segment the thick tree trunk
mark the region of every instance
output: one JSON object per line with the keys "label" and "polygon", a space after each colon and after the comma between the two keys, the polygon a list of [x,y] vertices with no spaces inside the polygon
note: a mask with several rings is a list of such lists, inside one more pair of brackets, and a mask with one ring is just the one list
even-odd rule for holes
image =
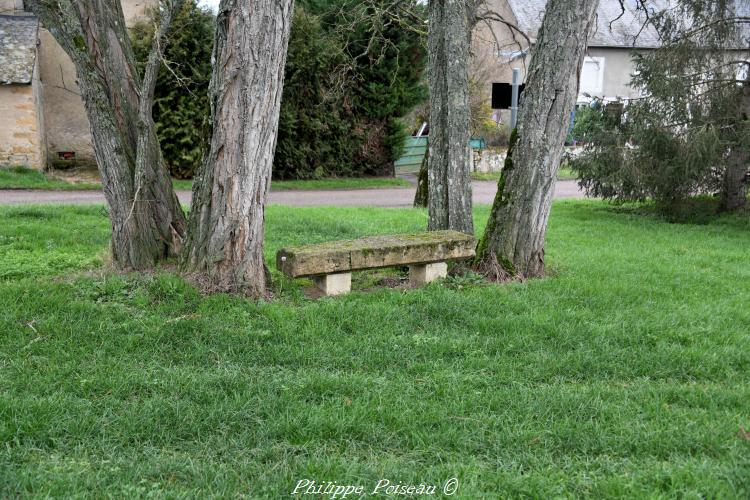
{"label": "thick tree trunk", "polygon": [[750,171],[750,153],[741,136],[742,132],[747,126],[750,115],[750,81],[745,81],[740,92],[738,114],[738,138],[730,153],[727,166],[724,175],[721,197],[720,210],[730,212],[747,208],[748,181],[747,177]]}
{"label": "thick tree trunk", "polygon": [[577,98],[579,78],[587,43],[587,36],[594,21],[598,0],[549,0],[528,71],[519,117],[519,124],[511,139],[511,149],[498,185],[498,190],[486,228],[477,250],[477,257],[485,271],[495,272],[498,276],[513,275],[524,277],[541,276],[544,271],[544,242],[556,176],[559,167],[570,116]]}
{"label": "thick tree trunk", "polygon": [[263,256],[264,212],[271,177],[285,64],[294,0],[222,0],[219,11],[213,57],[214,65],[211,86],[211,101],[213,130],[209,152],[194,185],[187,246],[183,265],[187,270],[205,274],[211,286],[218,290],[242,291],[255,297],[266,294],[266,270]]}
{"label": "thick tree trunk", "polygon": [[470,171],[471,152],[469,143],[470,135],[470,117],[468,79],[469,50],[473,23],[473,7],[463,0],[430,0],[429,6],[428,61],[430,111],[428,195],[429,218],[428,230],[450,229],[472,234],[473,230]]}
{"label": "thick tree trunk", "polygon": [[[171,180],[163,164],[158,140],[154,132],[151,116],[147,116],[148,130],[141,140],[141,148],[144,159],[141,180],[136,181],[136,158],[138,154],[138,131],[143,129],[139,115],[140,99],[140,79],[136,69],[120,3],[116,0],[57,2],[50,0],[30,0],[29,5],[71,58],[76,68],[79,86],[91,128],[94,149],[112,224],[112,253],[115,264],[124,269],[147,269],[159,260],[179,252],[186,225],[183,212],[171,184]],[[136,197],[137,183],[141,185],[141,192]]]}
{"label": "thick tree trunk", "polygon": [[742,146],[737,146],[730,154],[729,162],[725,170],[722,189],[720,207],[721,211],[729,212],[741,210],[747,207],[748,184],[747,181],[748,172],[750,172],[750,156],[747,151]]}

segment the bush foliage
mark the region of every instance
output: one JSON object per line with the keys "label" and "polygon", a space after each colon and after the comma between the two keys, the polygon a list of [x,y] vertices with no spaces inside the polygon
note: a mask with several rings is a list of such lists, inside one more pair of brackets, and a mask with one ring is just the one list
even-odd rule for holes
{"label": "bush foliage", "polygon": [[[352,26],[343,26],[351,18],[339,15],[342,10],[363,8],[344,0],[301,3],[295,11],[289,43],[273,177],[277,179],[305,179],[393,174],[393,162],[401,153],[407,132],[399,119],[415,105],[426,99],[426,88],[421,78],[427,57],[419,34],[402,27],[377,25],[377,15],[360,9]],[[160,71],[156,90],[154,116],[165,159],[174,177],[190,178],[199,165],[206,145],[208,104],[214,17],[191,0],[175,19],[165,56],[171,67]],[[145,61],[151,46],[154,21],[138,23],[131,32],[137,61]],[[422,15],[425,9],[414,3],[414,11]]]}
{"label": "bush foliage", "polygon": [[574,138],[585,141],[584,153],[571,161],[571,168],[577,173],[580,184],[589,194],[619,202],[654,200],[662,211],[674,215],[680,213],[690,197],[699,194],[712,194],[719,190],[721,185],[721,170],[715,167],[716,158],[720,156],[721,143],[715,128],[708,126],[691,128],[679,133],[664,125],[662,119],[642,104],[631,104],[621,119],[620,114],[611,112],[607,107],[590,108],[581,115],[581,121],[574,128]]}
{"label": "bush foliage", "polygon": [[[213,43],[214,17],[210,11],[198,6],[196,0],[189,0],[175,17],[164,53],[169,68],[162,67],[158,74],[154,104],[153,115],[164,158],[172,176],[183,179],[191,178],[200,164],[206,144],[209,109],[208,98],[208,87],[211,75],[211,55]],[[153,40],[153,20],[138,22],[130,31],[136,59],[142,67],[148,56]]]}
{"label": "bush foliage", "polygon": [[[393,162],[402,152],[406,131],[399,118],[426,98],[426,89],[421,79],[427,57],[418,34],[401,27],[378,27],[374,25],[376,17],[348,0],[324,0],[319,2],[303,2],[296,8],[289,45],[280,117],[278,141],[273,174],[276,179],[374,175],[393,175]],[[349,29],[344,29],[344,24],[351,18],[357,19]],[[350,12],[350,17],[340,16],[342,10]]]}
{"label": "bush foliage", "polygon": [[732,1],[677,0],[671,8],[654,15],[652,22],[662,41],[661,49],[633,55],[636,71],[630,84],[643,90],[643,97],[630,103],[622,112],[614,112],[615,104],[579,113],[573,136],[586,142],[584,153],[571,164],[578,173],[583,187],[592,194],[619,201],[635,201],[650,198],[668,215],[681,215],[697,194],[717,195],[719,210],[740,210],[746,205],[747,176],[747,158],[750,153],[750,121],[746,113],[737,112],[748,104],[750,81],[740,70],[747,65],[744,61],[726,56],[748,44],[742,39],[741,18],[736,17]]}

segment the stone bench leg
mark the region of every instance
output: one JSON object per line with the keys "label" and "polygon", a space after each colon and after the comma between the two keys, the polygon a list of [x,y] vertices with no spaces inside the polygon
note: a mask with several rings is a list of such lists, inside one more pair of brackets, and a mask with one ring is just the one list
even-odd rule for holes
{"label": "stone bench leg", "polygon": [[412,265],[409,266],[409,280],[411,286],[416,287],[436,280],[437,279],[447,277],[447,262],[439,262],[430,264]]}
{"label": "stone bench leg", "polygon": [[344,273],[339,273],[317,276],[313,278],[315,285],[327,296],[347,294],[351,291],[351,272],[346,272]]}

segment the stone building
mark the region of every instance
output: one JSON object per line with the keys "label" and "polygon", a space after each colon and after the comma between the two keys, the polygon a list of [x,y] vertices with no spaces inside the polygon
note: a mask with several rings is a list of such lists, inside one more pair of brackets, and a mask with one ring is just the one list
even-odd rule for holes
{"label": "stone building", "polygon": [[[658,36],[652,27],[646,23],[644,12],[636,10],[634,2],[623,2],[624,12],[619,0],[601,0],[597,13],[596,25],[588,40],[588,48],[580,78],[579,103],[586,103],[593,97],[605,100],[629,99],[640,96],[640,90],[630,86],[631,75],[634,70],[632,56],[634,52],[651,50],[659,46]],[[519,68],[522,83],[525,79],[525,71],[530,59],[530,54],[543,18],[546,0],[487,0],[489,8],[520,29],[522,35],[499,22],[479,23],[473,34],[473,46],[474,56],[471,73],[479,86],[485,100],[491,102],[492,110],[503,109],[497,104],[506,102],[513,68]],[[495,113],[503,122],[507,121],[507,113]]]}
{"label": "stone building", "polygon": [[[25,165],[38,169],[54,166],[80,166],[95,165],[89,125],[76,82],[76,73],[72,62],[52,36],[23,5],[23,0],[0,0],[0,165]],[[147,8],[155,0],[121,0],[127,25],[145,17]]]}
{"label": "stone building", "polygon": [[[657,49],[660,45],[659,37],[652,25],[647,22],[647,16],[634,0],[601,0],[596,15],[596,24],[589,36],[586,55],[580,76],[578,105],[588,104],[593,98],[603,101],[627,101],[641,96],[641,90],[630,85],[632,74],[636,71],[632,55]],[[498,14],[521,31],[521,34],[498,21],[479,23],[473,33],[473,57],[470,75],[480,89],[483,101],[488,102],[501,122],[509,123],[509,111],[497,104],[507,104],[513,68],[519,68],[521,82],[525,81],[525,73],[538,32],[541,27],[547,0],[486,0],[488,9]],[[731,55],[733,59],[747,60],[747,41],[750,37],[750,28],[743,24],[740,29],[743,41]],[[746,0],[736,0],[732,5],[737,16],[744,18],[750,15],[750,3]],[[673,0],[654,0],[646,3],[652,14],[669,6]]]}
{"label": "stone building", "polygon": [[43,127],[43,116],[38,105],[40,101],[40,90],[36,52],[36,44],[38,24],[34,17],[0,15],[0,164],[25,164],[37,169],[46,164]]}

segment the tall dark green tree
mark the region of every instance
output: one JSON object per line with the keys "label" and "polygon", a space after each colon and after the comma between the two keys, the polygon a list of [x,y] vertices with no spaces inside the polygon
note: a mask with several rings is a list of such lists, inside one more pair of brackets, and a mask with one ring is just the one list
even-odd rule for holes
{"label": "tall dark green tree", "polygon": [[[191,178],[199,166],[206,147],[207,122],[209,113],[208,102],[208,87],[211,75],[211,55],[214,32],[214,16],[212,12],[198,6],[196,0],[186,0],[173,22],[173,27],[163,54],[167,66],[159,72],[156,83],[153,115],[164,158],[172,176],[179,178]],[[132,43],[139,70],[143,68],[152,43],[154,19],[135,24],[131,30]],[[151,17],[159,16],[155,11]]]}
{"label": "tall dark green tree", "polygon": [[750,156],[750,84],[748,80],[747,52],[750,47],[750,4],[742,0],[678,0],[669,9],[652,14],[650,22],[660,35],[663,47],[635,57],[636,73],[632,83],[643,89],[645,97],[628,105],[622,120],[612,120],[605,107],[594,113],[585,154],[573,163],[581,179],[581,185],[593,194],[620,201],[653,199],[664,212],[673,215],[681,214],[690,198],[697,194],[718,194],[720,210],[733,211],[747,207],[747,180]]}
{"label": "tall dark green tree", "polygon": [[379,13],[377,3],[348,0],[324,0],[299,3],[293,26],[288,55],[276,158],[274,164],[274,178],[304,178],[337,175],[393,175],[393,162],[400,154],[406,132],[398,119],[426,98],[426,89],[422,77],[427,58],[421,36],[413,27],[423,22],[424,8],[410,0],[403,5],[413,7],[414,15],[403,25],[387,23]]}
{"label": "tall dark green tree", "polygon": [[361,174],[360,166],[350,163],[356,144],[352,139],[352,127],[348,120],[349,112],[343,104],[343,96],[336,93],[337,79],[337,69],[343,65],[345,60],[339,38],[322,28],[319,18],[298,6],[295,10],[289,43],[279,123],[279,132],[273,174],[277,178],[316,178],[334,175],[351,176]]}

